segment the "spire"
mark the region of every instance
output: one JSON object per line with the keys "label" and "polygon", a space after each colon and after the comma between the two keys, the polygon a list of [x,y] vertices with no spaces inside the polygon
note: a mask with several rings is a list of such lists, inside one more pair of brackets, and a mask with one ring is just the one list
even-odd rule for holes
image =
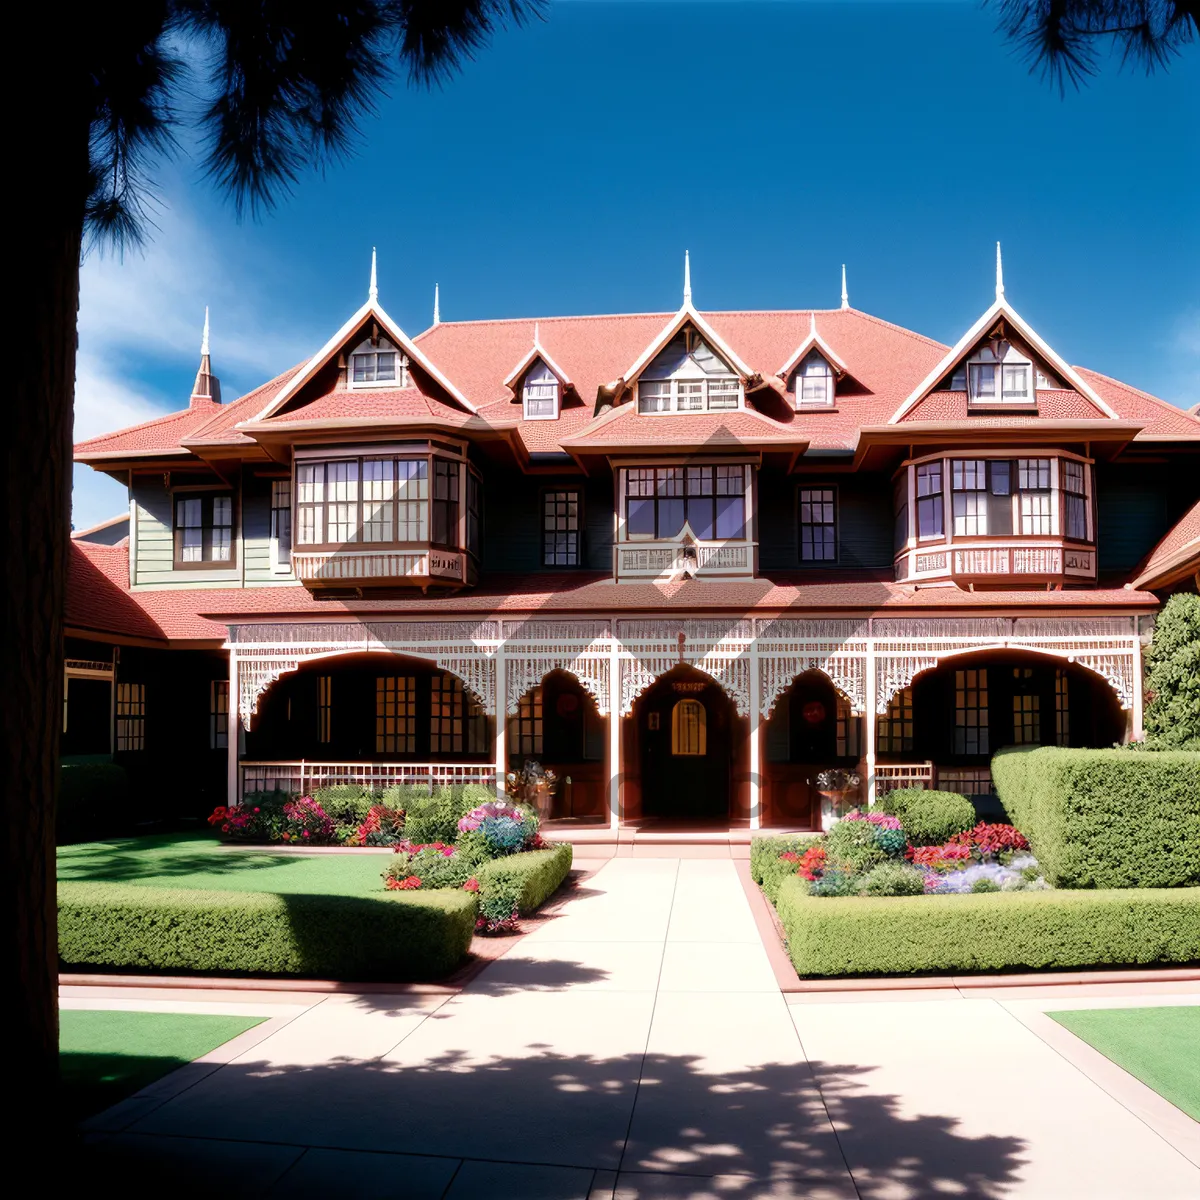
{"label": "spire", "polygon": [[372,251],[370,278],[368,298],[369,302],[374,303],[378,301],[377,271],[376,250],[373,246]]}
{"label": "spire", "polygon": [[849,302],[847,286],[846,266],[842,263],[841,294],[841,309],[846,311],[850,307]]}
{"label": "spire", "polygon": [[219,404],[221,399],[220,384],[219,379],[212,373],[210,351],[210,336],[209,311],[206,305],[200,353],[200,361],[190,400],[190,408],[207,407],[212,404]]}
{"label": "spire", "polygon": [[1001,244],[997,240],[996,247],[996,278],[995,293],[997,301],[1002,300],[1005,294],[1003,278],[1003,271],[1001,251]]}
{"label": "spire", "polygon": [[433,310],[433,325],[437,326],[440,322],[439,291],[439,286],[435,282],[435,292]]}
{"label": "spire", "polygon": [[534,347],[540,349],[539,323],[535,321],[533,340]]}
{"label": "spire", "polygon": [[810,336],[814,337],[817,335],[816,316],[815,310],[810,312]]}
{"label": "spire", "polygon": [[690,307],[692,304],[692,294],[690,270],[690,257],[689,252],[685,249],[685,269],[684,274],[683,307]]}

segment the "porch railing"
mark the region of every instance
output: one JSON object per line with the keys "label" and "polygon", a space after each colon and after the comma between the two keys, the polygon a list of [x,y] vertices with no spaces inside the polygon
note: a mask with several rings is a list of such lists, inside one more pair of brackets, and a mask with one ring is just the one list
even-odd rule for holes
{"label": "porch railing", "polygon": [[317,762],[298,760],[274,762],[241,762],[241,796],[252,792],[280,790],[302,794],[317,788],[341,784],[350,784],[379,789],[399,785],[424,787],[431,791],[437,787],[477,783],[493,788],[496,783],[496,768],[489,763],[455,763]]}
{"label": "porch railing", "polygon": [[934,769],[931,761],[907,764],[876,764],[875,771],[876,795],[881,795],[893,790],[912,787],[933,788]]}
{"label": "porch railing", "polygon": [[966,795],[986,795],[994,790],[989,768],[939,767],[931,761],[903,764],[877,764],[875,769],[876,795],[880,796],[893,789],[916,787],[955,792]]}
{"label": "porch railing", "polygon": [[990,768],[964,768],[946,767],[937,769],[937,786],[939,790],[954,792],[969,796],[974,795],[987,795],[994,791]]}

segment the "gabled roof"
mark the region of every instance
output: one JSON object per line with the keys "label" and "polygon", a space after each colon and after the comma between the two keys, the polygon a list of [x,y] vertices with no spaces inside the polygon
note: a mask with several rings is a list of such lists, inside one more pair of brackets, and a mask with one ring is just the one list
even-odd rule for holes
{"label": "gabled roof", "polygon": [[840,376],[848,373],[848,369],[836,353],[818,332],[816,322],[816,313],[812,312],[809,333],[776,374],[780,378],[785,380],[814,348],[818,350]]}
{"label": "gabled roof", "polygon": [[288,382],[253,419],[263,420],[277,413],[312,378],[342,350],[369,319],[375,319],[394,344],[436,381],[452,398],[469,412],[476,412],[475,407],[467,398],[384,311],[375,298],[369,298],[332,337]]}
{"label": "gabled roof", "polygon": [[559,366],[540,342],[540,335],[537,323],[535,323],[532,346],[503,381],[503,386],[513,388],[534,362],[540,360],[557,378],[561,386],[565,389],[573,386],[571,380],[564,369]]}
{"label": "gabled roof", "polygon": [[928,393],[931,389],[967,356],[994,325],[1001,319],[1006,320],[1019,337],[1053,367],[1057,374],[1091,402],[1107,417],[1117,419],[1118,415],[1071,366],[1062,359],[1010,305],[1000,289],[996,299],[959,341],[913,390],[905,401],[891,418],[890,423],[899,423]]}
{"label": "gabled roof", "polygon": [[1200,571],[1200,502],[1198,500],[1158,543],[1143,562],[1131,584],[1132,588],[1150,590],[1165,587]]}
{"label": "gabled roof", "polygon": [[716,352],[736,373],[746,379],[755,374],[754,370],[748,366],[694,307],[689,301],[672,317],[654,339],[618,378],[626,384],[632,383],[666,346],[674,336],[690,323]]}

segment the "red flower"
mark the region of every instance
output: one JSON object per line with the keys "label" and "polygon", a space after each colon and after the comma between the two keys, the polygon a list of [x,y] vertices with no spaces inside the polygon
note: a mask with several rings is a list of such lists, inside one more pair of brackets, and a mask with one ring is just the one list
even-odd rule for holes
{"label": "red flower", "polygon": [[807,880],[814,881],[821,878],[826,865],[827,856],[824,847],[819,845],[815,845],[808,848],[800,858],[797,873]]}
{"label": "red flower", "polygon": [[463,885],[463,889],[476,894],[479,890],[479,884],[476,878],[472,877],[465,881]]}
{"label": "red flower", "polygon": [[400,889],[409,890],[421,887],[421,879],[415,875],[411,875],[399,882],[398,886]]}

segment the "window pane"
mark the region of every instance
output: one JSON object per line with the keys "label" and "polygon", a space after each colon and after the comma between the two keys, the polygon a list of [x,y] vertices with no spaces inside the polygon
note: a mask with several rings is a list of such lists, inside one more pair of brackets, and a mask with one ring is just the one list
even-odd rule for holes
{"label": "window pane", "polygon": [[1066,536],[1080,540],[1086,540],[1087,536],[1086,505],[1084,497],[1068,493],[1066,497]]}
{"label": "window pane", "polygon": [[1012,401],[1029,398],[1030,367],[1025,364],[1005,364],[1002,373],[1003,399]]}
{"label": "window pane", "polygon": [[833,561],[836,557],[835,513],[834,489],[830,488],[800,489],[800,557],[802,561]]}
{"label": "window pane", "polygon": [[718,496],[716,503],[716,535],[718,539],[741,539],[745,537],[745,504],[743,495],[736,496]]}
{"label": "window pane", "polygon": [[942,481],[942,462],[938,462],[918,466],[916,470],[917,496],[923,496],[941,494],[943,486]]}
{"label": "window pane", "polygon": [[670,407],[671,385],[670,381],[639,381],[638,387],[639,407],[639,412],[655,413],[668,411]]}
{"label": "window pane", "polygon": [[393,501],[395,493],[395,474],[393,461],[389,459],[364,460],[362,467],[363,517],[363,541],[368,542],[391,542],[393,538]]}
{"label": "window pane", "polygon": [[543,564],[550,566],[574,566],[579,564],[580,492],[572,490],[546,492],[543,501]]}
{"label": "window pane", "polygon": [[736,409],[738,401],[738,384],[736,379],[719,379],[707,381],[709,410],[721,410]]}
{"label": "window pane", "polygon": [[954,534],[967,536],[987,534],[987,517],[986,494],[977,492],[953,492]]}
{"label": "window pane", "polygon": [[994,399],[996,395],[996,366],[992,364],[970,364],[971,399]]}
{"label": "window pane", "polygon": [[1024,493],[1020,496],[1021,534],[1045,535],[1051,533],[1051,499],[1049,493]]}
{"label": "window pane", "polygon": [[353,354],[352,359],[352,382],[370,382],[374,380],[374,354]]}
{"label": "window pane", "polygon": [[1061,462],[1063,486],[1066,491],[1082,495],[1085,491],[1084,482],[1084,464],[1068,459]]}
{"label": "window pane", "polygon": [[392,352],[379,352],[375,357],[375,380],[380,381],[394,381],[396,376],[396,354]]}
{"label": "window pane", "polygon": [[918,536],[923,537],[940,536],[944,535],[944,510],[943,497],[939,494],[919,499],[917,507],[918,529]]}
{"label": "window pane", "polygon": [[993,495],[1006,496],[1011,494],[1011,463],[1005,460],[991,462],[991,491]]}

